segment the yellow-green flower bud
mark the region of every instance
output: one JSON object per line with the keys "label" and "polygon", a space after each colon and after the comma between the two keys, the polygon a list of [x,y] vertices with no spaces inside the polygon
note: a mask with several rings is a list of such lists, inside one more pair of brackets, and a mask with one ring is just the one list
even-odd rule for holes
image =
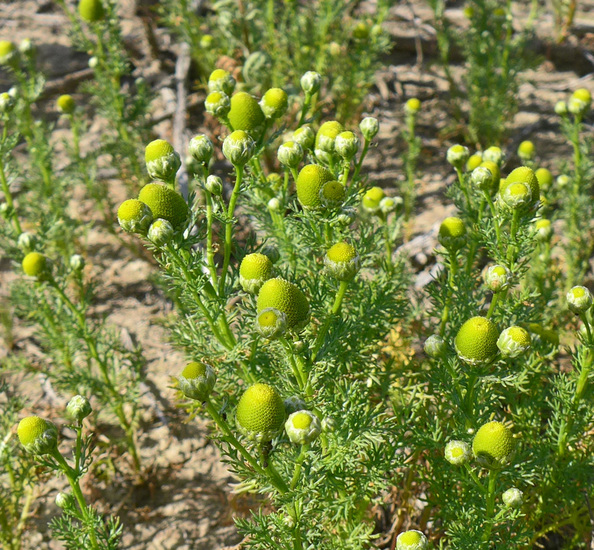
{"label": "yellow-green flower bud", "polygon": [[167,141],[161,139],[157,139],[148,144],[145,149],[145,159],[147,171],[150,177],[161,181],[168,182],[174,180],[177,172],[181,165],[181,160],[179,155]]}
{"label": "yellow-green flower bud", "polygon": [[77,422],[82,422],[86,417],[90,415],[93,409],[89,401],[86,397],[79,395],[74,395],[68,403],[66,409],[68,415]]}
{"label": "yellow-green flower bud", "polygon": [[277,309],[286,315],[287,329],[298,331],[305,326],[309,320],[309,303],[306,297],[300,289],[295,285],[281,278],[273,278],[266,281],[262,286],[259,292],[257,300],[257,312],[259,313],[268,308],[273,308]]}
{"label": "yellow-green flower bud", "polygon": [[294,444],[302,445],[312,443],[321,434],[321,423],[317,416],[313,413],[307,410],[300,410],[291,414],[288,418],[285,424],[285,430],[291,442]]}
{"label": "yellow-green flower bud", "polygon": [[522,209],[529,206],[532,202],[532,198],[529,186],[522,182],[516,182],[518,183],[506,184],[503,192],[501,195],[501,199],[504,204],[511,209]]}
{"label": "yellow-green flower bud", "polygon": [[336,428],[336,421],[334,418],[330,417],[324,417],[321,424],[322,432],[326,433],[330,433],[334,431]]}
{"label": "yellow-green flower bud", "polygon": [[349,161],[355,156],[359,148],[359,140],[353,132],[345,131],[337,135],[335,141],[335,150],[344,160]]}
{"label": "yellow-green flower bud", "polygon": [[228,96],[232,94],[236,84],[235,78],[228,72],[222,69],[216,69],[209,75],[208,86],[209,92],[221,92]]}
{"label": "yellow-green flower bud", "polygon": [[483,161],[482,154],[479,152],[476,153],[470,156],[466,164],[466,170],[467,172],[471,172],[480,165]]}
{"label": "yellow-green flower bud", "polygon": [[405,104],[404,111],[405,109],[406,114],[411,115],[415,115],[420,111],[421,107],[421,103],[419,99],[417,98],[410,98]]}
{"label": "yellow-green flower bud", "polygon": [[529,333],[523,328],[519,326],[512,326],[502,331],[497,341],[497,346],[502,356],[506,358],[515,358],[531,349],[531,338]]}
{"label": "yellow-green flower bud", "polygon": [[157,247],[162,247],[171,241],[174,235],[174,229],[171,223],[165,219],[157,218],[150,226],[146,237]]}
{"label": "yellow-green flower bud", "polygon": [[75,505],[75,500],[73,496],[69,493],[59,492],[56,496],[55,503],[59,508],[64,510],[73,508]]}
{"label": "yellow-green flower bud", "polygon": [[105,10],[101,0],[80,0],[78,7],[78,12],[82,19],[90,23],[94,23],[102,20],[105,16]]}
{"label": "yellow-green flower bud", "polygon": [[51,422],[37,416],[29,416],[21,420],[18,426],[17,433],[21,444],[28,453],[39,455],[43,455],[48,454],[57,449],[58,432],[56,426]]}
{"label": "yellow-green flower bud", "polygon": [[260,102],[260,106],[266,118],[274,120],[283,116],[287,110],[288,106],[288,97],[285,91],[279,88],[272,88],[267,90]]}
{"label": "yellow-green flower bud", "polygon": [[535,175],[537,178],[539,184],[539,188],[543,191],[548,191],[553,183],[553,175],[548,169],[544,168],[540,168],[535,171]]}
{"label": "yellow-green flower bud", "polygon": [[535,204],[540,198],[540,189],[538,180],[533,170],[524,166],[515,169],[505,178],[504,183],[500,183],[499,193],[503,196],[505,188],[517,183],[523,183],[529,188],[531,204]]}
{"label": "yellow-green flower bud", "polygon": [[352,207],[345,207],[341,209],[341,210],[337,218],[338,223],[344,226],[350,226],[357,218],[357,210]]}
{"label": "yellow-green flower bud", "polygon": [[88,65],[90,69],[95,69],[98,65],[99,61],[97,57],[95,56],[91,56],[88,61]]}
{"label": "yellow-green flower bud", "polygon": [[324,183],[320,192],[320,200],[322,205],[327,208],[337,208],[343,204],[346,193],[344,186],[339,181],[334,180]]}
{"label": "yellow-green flower bud", "polygon": [[314,71],[308,71],[302,75],[300,81],[301,87],[306,94],[307,95],[312,95],[319,91],[321,85],[322,79],[321,75]]}
{"label": "yellow-green flower bud", "polygon": [[188,151],[193,158],[199,163],[206,165],[208,164],[212,157],[214,152],[214,147],[212,142],[205,134],[200,134],[194,137],[189,141]]}
{"label": "yellow-green flower bud", "polygon": [[380,209],[380,205],[381,201],[385,196],[384,190],[380,187],[374,186],[366,191],[363,197],[362,201],[362,205],[365,210],[370,213],[377,213]]}
{"label": "yellow-green flower bud", "polygon": [[362,41],[369,39],[370,31],[369,25],[362,21],[358,21],[352,31],[352,35],[354,39]]}
{"label": "yellow-green flower bud", "polygon": [[86,264],[85,258],[79,254],[74,254],[70,257],[69,264],[71,269],[75,272],[80,273],[84,268]]}
{"label": "yellow-green flower bud", "polygon": [[437,334],[433,334],[426,339],[424,345],[424,351],[429,357],[433,358],[437,358],[442,356],[446,351],[446,344],[444,340],[441,336]]}
{"label": "yellow-green flower bud", "polygon": [[213,368],[206,363],[194,361],[187,364],[178,378],[179,388],[186,397],[202,402],[206,401],[214,388],[216,381],[216,375]]}
{"label": "yellow-green flower bud", "polygon": [[502,500],[505,505],[509,508],[513,508],[515,509],[520,508],[523,504],[523,492],[517,488],[513,487],[505,491],[502,495]]}
{"label": "yellow-green flower bud", "polygon": [[20,41],[18,48],[19,52],[24,55],[29,56],[33,55],[35,52],[35,47],[33,43],[30,38],[26,38]]}
{"label": "yellow-green flower bud", "polygon": [[281,204],[278,198],[274,197],[274,198],[270,199],[267,204],[268,209],[273,212],[279,212],[281,208]]}
{"label": "yellow-green flower bud", "polygon": [[24,232],[19,235],[17,242],[17,246],[22,252],[26,254],[34,250],[37,240],[35,235],[29,232]]}
{"label": "yellow-green flower bud", "polygon": [[24,273],[28,276],[34,277],[40,281],[45,280],[50,273],[50,265],[46,256],[37,252],[29,252],[24,258],[22,262],[22,266]]}
{"label": "yellow-green flower bud", "polygon": [[456,250],[464,246],[466,239],[466,228],[463,221],[457,217],[449,217],[444,219],[440,226],[438,234],[438,241],[443,247],[449,250]]}
{"label": "yellow-green flower bud", "polygon": [[550,240],[553,232],[552,227],[550,220],[546,219],[540,219],[535,223],[536,239],[540,242],[546,242]]}
{"label": "yellow-green flower bud", "polygon": [[381,199],[379,205],[380,211],[385,215],[395,211],[397,208],[403,204],[403,199],[400,197],[385,197]]}
{"label": "yellow-green flower bud", "polygon": [[492,421],[482,426],[476,433],[474,437],[472,446],[474,455],[483,466],[489,469],[499,469],[506,465],[511,459],[514,448],[514,443],[511,431],[503,424],[496,421]]}
{"label": "yellow-green flower bud", "polygon": [[76,104],[72,96],[67,94],[63,94],[57,99],[56,104],[58,111],[59,111],[65,114],[72,114],[75,110]]}
{"label": "yellow-green flower bud", "polygon": [[575,97],[571,97],[568,102],[568,112],[572,114],[577,116],[581,116],[587,112],[590,106],[581,99]]}
{"label": "yellow-green flower bud", "polygon": [[562,189],[566,187],[571,181],[571,179],[566,175],[561,175],[557,177],[556,182],[559,188]]}
{"label": "yellow-green flower bud", "polygon": [[244,291],[253,294],[257,294],[264,283],[266,281],[272,277],[273,266],[271,260],[266,255],[259,253],[253,253],[245,256],[240,264],[239,275],[239,281]]}
{"label": "yellow-green flower bud", "polygon": [[495,293],[497,293],[508,289],[511,283],[512,275],[508,268],[502,265],[491,265],[484,271],[484,282],[488,289]]}
{"label": "yellow-green flower bud", "polygon": [[530,161],[534,158],[535,154],[535,147],[532,141],[524,141],[520,143],[518,148],[517,153],[520,159],[524,162]]}
{"label": "yellow-green flower bud", "polygon": [[573,98],[576,98],[586,103],[589,107],[592,101],[592,96],[590,91],[585,88],[581,88],[576,90],[575,90],[572,95]]}
{"label": "yellow-green flower bud", "polygon": [[301,397],[297,396],[290,396],[292,397],[285,398],[284,401],[285,412],[287,417],[294,413],[298,411],[305,410],[307,407],[305,401]]}
{"label": "yellow-green flower bud", "polygon": [[9,41],[5,40],[0,40],[0,66],[9,64],[16,57],[17,53],[16,49],[13,43]]}
{"label": "yellow-green flower bud", "polygon": [[153,219],[161,218],[169,221],[175,230],[180,229],[186,221],[188,216],[188,207],[183,197],[169,186],[158,183],[149,183],[143,187],[139,194],[138,199],[149,207],[152,213]]}
{"label": "yellow-green flower bud", "polygon": [[478,316],[468,320],[462,325],[457,334],[455,340],[455,347],[457,354],[460,359],[473,366],[486,364],[494,358],[498,351],[497,344],[497,340],[499,336],[499,332],[495,324],[487,318]]}
{"label": "yellow-green flower bud", "polygon": [[316,156],[319,156],[319,151],[332,155],[335,151],[335,142],[338,135],[344,131],[343,125],[336,121],[327,121],[321,125],[316,135],[315,146],[315,150]]}
{"label": "yellow-green flower bud", "polygon": [[490,191],[493,186],[493,180],[494,180],[492,172],[488,168],[481,165],[474,169],[471,174],[470,178],[470,182],[478,189],[482,191]]}
{"label": "yellow-green flower bud", "polygon": [[314,145],[315,141],[315,134],[312,128],[308,125],[304,125],[296,130],[293,134],[292,139],[301,146],[303,150],[311,150]]}
{"label": "yellow-green flower bud", "polygon": [[216,91],[209,93],[205,100],[205,110],[212,115],[218,118],[224,118],[229,114],[231,107],[231,100],[223,91]]}
{"label": "yellow-green flower bud", "polygon": [[495,193],[498,189],[500,184],[500,169],[498,164],[492,161],[483,161],[478,168],[485,168],[489,170],[492,175],[492,187],[487,190],[491,193]]}
{"label": "yellow-green flower bud", "polygon": [[504,153],[500,147],[495,146],[491,146],[484,151],[482,155],[483,161],[493,162],[501,167],[505,159]]}
{"label": "yellow-green flower bud", "polygon": [[240,92],[233,95],[231,99],[231,108],[228,115],[229,121],[234,130],[242,130],[253,135],[259,134],[265,122],[265,116],[261,109],[257,100],[249,94],[245,92]]}
{"label": "yellow-green flower bud", "polygon": [[270,340],[273,340],[284,335],[287,329],[287,317],[283,312],[273,307],[265,308],[257,314],[255,325],[256,331],[263,337]]}
{"label": "yellow-green flower bud", "polygon": [[283,177],[278,173],[274,172],[270,173],[266,179],[267,184],[269,185],[271,190],[275,192],[275,193],[279,191],[283,185]]}
{"label": "yellow-green flower bud", "polygon": [[218,176],[213,175],[209,175],[206,180],[205,185],[206,190],[214,196],[221,196],[223,189],[223,184],[222,179]]}
{"label": "yellow-green flower bud", "polygon": [[0,114],[9,112],[14,105],[15,101],[13,97],[7,92],[2,92],[4,93],[0,93]]}
{"label": "yellow-green flower bud", "polygon": [[360,123],[359,127],[363,136],[364,136],[365,140],[370,141],[378,134],[379,130],[379,122],[377,118],[373,117],[365,117]]}
{"label": "yellow-green flower bud", "polygon": [[277,157],[280,163],[285,166],[291,168],[296,168],[301,162],[303,160],[304,152],[300,144],[293,141],[288,141],[279,146],[277,153]]}
{"label": "yellow-green flower bud", "polygon": [[555,104],[554,109],[555,113],[558,115],[563,117],[567,115],[568,111],[568,105],[566,101],[560,100]]}
{"label": "yellow-green flower bud", "polygon": [[351,245],[345,242],[341,242],[332,246],[327,252],[324,258],[324,262],[327,272],[335,278],[341,281],[349,281],[357,274],[360,268],[360,259],[356,252],[355,248]]}
{"label": "yellow-green flower bud", "polygon": [[224,156],[235,166],[243,166],[252,158],[255,148],[255,143],[248,133],[242,130],[236,130],[224,139],[222,149]]}
{"label": "yellow-green flower bud", "polygon": [[593,300],[592,295],[587,287],[581,286],[575,286],[567,292],[566,297],[569,309],[574,313],[579,315],[587,312],[591,308]]}
{"label": "yellow-green flower bud", "polygon": [[130,199],[123,202],[118,209],[117,215],[119,224],[125,232],[136,233],[145,235],[153,219],[153,215],[148,205],[141,201],[136,199]]}
{"label": "yellow-green flower bud", "polygon": [[206,50],[212,47],[214,41],[214,37],[212,35],[208,34],[204,34],[200,39],[199,43],[201,48]]}
{"label": "yellow-green flower bud", "polygon": [[409,530],[399,534],[396,540],[396,550],[426,550],[428,547],[428,541],[425,535],[421,531],[415,530]]}
{"label": "yellow-green flower bud", "polygon": [[305,208],[317,209],[323,206],[320,196],[321,191],[325,183],[335,180],[333,174],[321,165],[311,164],[303,167],[298,176],[296,183],[297,198],[300,204]]}
{"label": "yellow-green flower bud", "polygon": [[470,447],[465,441],[453,440],[447,443],[445,449],[444,454],[447,461],[451,464],[457,466],[468,463],[472,455]]}
{"label": "yellow-green flower bud", "polygon": [[283,428],[285,420],[285,412],[283,400],[275,389],[267,384],[257,383],[246,390],[239,401],[236,413],[236,420],[238,428],[245,437],[258,443],[265,443],[270,441],[280,434]]}
{"label": "yellow-green flower bud", "polygon": [[455,168],[461,169],[469,159],[470,155],[468,148],[462,145],[458,144],[450,147],[447,151],[446,156],[447,162]]}

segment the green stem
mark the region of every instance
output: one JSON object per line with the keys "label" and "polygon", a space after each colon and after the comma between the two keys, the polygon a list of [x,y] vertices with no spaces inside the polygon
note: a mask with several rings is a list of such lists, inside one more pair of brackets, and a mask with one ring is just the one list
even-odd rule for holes
{"label": "green stem", "polygon": [[460,187],[464,194],[467,204],[468,211],[472,211],[472,204],[466,183],[464,177],[461,167],[456,167],[456,171]]}
{"label": "green stem", "polygon": [[494,293],[492,297],[491,301],[486,317],[488,320],[493,315],[494,311],[495,311],[499,296],[499,293]]}
{"label": "green stem", "polygon": [[501,229],[498,220],[497,212],[495,206],[491,197],[488,191],[483,191],[484,196],[486,200],[490,210],[496,234],[497,245],[498,249],[501,245]]}
{"label": "green stem", "polygon": [[497,474],[496,470],[489,470],[486,510],[486,521],[487,525],[482,538],[483,542],[489,541],[493,526],[493,518],[495,503],[495,493]]}
{"label": "green stem", "polygon": [[19,235],[23,232],[19,221],[18,216],[14,207],[14,203],[12,195],[10,191],[5,172],[4,168],[4,164],[3,160],[0,160],[0,182],[7,206],[10,208],[10,216],[16,233]]}
{"label": "green stem", "polygon": [[339,313],[348,285],[348,281],[341,281],[331,310],[324,324],[321,328],[316,338],[313,348],[311,358],[311,363],[314,363],[320,348],[327,333],[331,322],[335,316]]}
{"label": "green stem", "polygon": [[293,490],[295,489],[299,480],[302,469],[303,463],[304,462],[309,448],[309,444],[305,444],[301,446],[301,450],[299,455],[295,462],[295,467],[292,479],[290,485],[290,489]]}
{"label": "green stem", "polygon": [[363,162],[368,152],[370,144],[370,140],[366,138],[364,140],[364,145],[359,159],[355,167],[355,170],[351,179],[351,183],[355,181],[359,174],[362,167]]}
{"label": "green stem", "polygon": [[298,361],[296,359],[293,348],[285,337],[281,337],[279,340],[283,346],[286,352],[288,361],[291,367],[294,376],[296,380],[301,391],[304,391],[307,383],[308,378],[305,374],[302,364]]}
{"label": "green stem", "polygon": [[305,95],[305,99],[302,108],[300,117],[298,122],[297,127],[298,128],[302,126],[305,120],[307,113],[308,112],[311,105],[312,100],[312,96],[311,94],[306,92]]}
{"label": "green stem", "polygon": [[386,257],[388,267],[388,271],[391,272],[393,267],[392,256],[392,245],[391,241],[390,230],[387,218],[386,216],[383,229],[384,231],[384,237]]}
{"label": "green stem", "polygon": [[519,222],[520,210],[516,208],[513,213],[510,235],[510,244],[507,254],[507,259],[510,266],[515,262],[516,246],[515,246],[517,234]]}
{"label": "green stem", "polygon": [[447,286],[447,291],[445,303],[441,318],[440,324],[439,335],[443,337],[445,333],[445,329],[448,321],[452,298],[455,287],[454,280],[458,270],[457,257],[455,251],[449,249],[449,260],[450,258]]}

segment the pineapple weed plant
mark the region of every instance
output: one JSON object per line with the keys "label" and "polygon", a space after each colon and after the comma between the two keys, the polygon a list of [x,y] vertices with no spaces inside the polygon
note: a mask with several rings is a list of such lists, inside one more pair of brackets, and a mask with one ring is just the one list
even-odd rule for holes
{"label": "pineapple weed plant", "polygon": [[[260,101],[239,90],[231,74],[218,69],[211,74],[205,108],[226,127],[218,145],[202,134],[190,141],[192,184],[187,201],[175,190],[180,155],[164,140],[151,141],[145,149],[146,170],[152,181],[139,190],[144,168],[131,159],[120,159],[133,196],[117,209],[121,228],[137,235],[154,256],[177,312],[169,321],[171,341],[186,352],[189,361],[179,366],[176,384],[191,417],[202,414],[212,419],[213,436],[236,479],[235,491],[261,494],[261,507],[248,519],[236,519],[248,546],[259,548],[367,548],[377,539],[373,517],[395,495],[396,549],[440,548],[531,548],[552,533],[562,535],[567,548],[586,548],[591,529],[593,406],[588,382],[592,371],[592,295],[581,283],[593,238],[579,221],[590,215],[591,145],[583,140],[583,122],[592,101],[586,89],[554,107],[575,153],[557,180],[536,163],[533,144],[522,142],[518,154],[524,165],[511,170],[497,146],[471,156],[463,145],[452,146],[446,155],[457,176],[448,193],[459,214],[442,222],[438,238],[444,267],[428,288],[429,305],[419,326],[407,295],[410,278],[403,259],[392,251],[412,208],[419,143],[413,132],[419,102],[406,103],[407,177],[398,197],[368,183],[361,166],[378,130],[377,119],[365,118],[356,131],[330,119],[318,125],[321,75],[311,70],[299,79],[304,95],[299,101],[279,88],[263,89]],[[143,361],[140,350],[128,351],[109,327],[90,314],[94,286],[75,247],[84,236],[85,222],[70,217],[64,207],[75,185],[87,183],[54,166],[49,123],[33,121],[34,105],[43,87],[31,44],[0,43],[1,62],[15,74],[16,88],[0,97],[3,124],[0,179],[3,195],[1,244],[25,275],[12,289],[16,312],[34,324],[44,352],[43,373],[63,394],[73,396],[65,410],[74,442],[69,452],[60,452],[58,429],[48,419],[18,414],[26,402],[5,384],[0,451],[0,531],[7,548],[18,548],[35,491],[36,465],[65,476],[71,489],[56,496],[62,515],[52,521],[53,534],[69,548],[118,548],[121,528],[117,519],[103,519],[85,500],[78,483],[91,465],[93,442],[84,425],[105,416],[117,419],[134,467],[140,468],[135,436]],[[57,106],[72,126],[71,161],[94,183],[96,159],[81,156],[77,135],[86,130],[71,98],[61,96]],[[114,6],[81,1],[78,14],[69,12],[81,33],[110,27]],[[385,340],[397,324],[411,341],[425,333],[424,352],[406,363]],[[568,322],[567,308],[578,320],[574,347],[562,356],[558,330]],[[211,173],[211,160],[219,146],[232,167],[232,175]],[[123,69],[105,60],[105,85],[117,89]],[[137,149],[124,118],[113,117],[115,135]],[[39,371],[42,367],[14,355],[2,368]],[[28,143],[27,163],[16,163],[12,152],[22,139]],[[50,204],[51,220],[34,215],[39,200]],[[551,230],[558,219],[570,238],[555,240]]]}

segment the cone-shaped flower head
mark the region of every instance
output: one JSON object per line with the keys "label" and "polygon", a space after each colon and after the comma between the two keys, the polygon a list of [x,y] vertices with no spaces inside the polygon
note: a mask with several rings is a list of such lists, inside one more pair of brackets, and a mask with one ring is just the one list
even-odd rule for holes
{"label": "cone-shaped flower head", "polygon": [[343,125],[336,121],[327,121],[321,125],[316,135],[315,145],[316,155],[318,155],[318,150],[329,154],[333,154],[335,150],[335,142],[338,135],[344,131]]}
{"label": "cone-shaped flower head", "polygon": [[239,271],[239,281],[244,291],[253,294],[257,294],[266,280],[271,279],[273,267],[271,260],[266,255],[259,253],[253,253],[245,256],[241,263]]}
{"label": "cone-shaped flower head", "polygon": [[260,106],[266,118],[274,120],[283,116],[288,108],[288,97],[285,91],[279,88],[272,88],[267,90],[260,102]]}
{"label": "cone-shaped flower head", "polygon": [[337,208],[343,204],[346,194],[345,188],[340,182],[333,180],[323,184],[319,195],[322,206],[329,208]]}
{"label": "cone-shaped flower head", "polygon": [[283,401],[277,391],[269,385],[261,383],[257,383],[248,388],[239,400],[236,413],[236,419],[238,428],[244,436],[253,441],[260,443],[268,442],[281,433],[285,420],[285,410]]}
{"label": "cone-shaped flower head", "polygon": [[324,262],[327,272],[335,278],[341,281],[349,281],[357,274],[360,268],[360,259],[354,247],[346,242],[339,242],[331,247],[327,252],[324,258]]}
{"label": "cone-shaped flower head", "polygon": [[546,219],[539,219],[535,224],[536,235],[536,239],[540,242],[546,242],[550,240],[553,232],[552,227],[550,220]]}
{"label": "cone-shaped flower head", "polygon": [[229,121],[234,130],[242,130],[251,134],[255,135],[259,133],[265,121],[265,116],[257,100],[252,96],[245,92],[240,92],[233,95],[231,99],[231,108],[228,115]]}
{"label": "cone-shaped flower head", "polygon": [[497,341],[497,346],[499,349],[502,356],[508,358],[514,358],[530,350],[531,344],[531,338],[529,333],[523,328],[519,326],[512,326],[502,331]]}
{"label": "cone-shaped flower head", "polygon": [[199,163],[207,165],[212,157],[214,150],[213,142],[204,134],[199,134],[191,139],[188,147],[188,151],[193,158]]}
{"label": "cone-shaped flower head", "polygon": [[302,161],[304,154],[303,149],[299,143],[292,141],[288,141],[279,146],[277,153],[277,157],[280,163],[285,166],[291,168],[296,168]]}
{"label": "cone-shaped flower head", "polygon": [[145,149],[145,160],[148,174],[152,178],[167,182],[174,180],[175,176],[181,165],[181,160],[179,155],[167,141],[161,139],[157,139],[149,143]]}
{"label": "cone-shaped flower head", "polygon": [[123,202],[118,209],[118,224],[127,232],[132,233],[145,234],[153,220],[153,215],[151,210],[147,204],[137,199],[130,199]]}
{"label": "cone-shaped flower head", "polygon": [[[511,186],[520,183],[526,185],[529,191],[529,204],[531,205],[536,203],[540,197],[540,190],[538,180],[533,170],[526,166],[522,166],[512,171],[500,184],[499,192],[504,200],[506,189]],[[509,193],[510,197],[517,196],[519,195],[519,188],[513,193]]]}
{"label": "cone-shaped flower head", "polygon": [[281,311],[273,307],[269,307],[261,310],[256,316],[255,328],[258,333],[266,339],[273,340],[284,335],[287,329],[287,316]]}
{"label": "cone-shaped flower head", "polygon": [[457,333],[455,340],[455,348],[459,358],[467,363],[471,365],[482,365],[491,361],[497,353],[497,340],[499,336],[499,332],[495,324],[487,318],[478,316],[470,319],[464,323]]}
{"label": "cone-shaped flower head", "polygon": [[167,220],[159,218],[154,221],[149,228],[147,235],[148,239],[154,244],[159,247],[161,247],[170,242],[174,235],[174,229],[171,223]]}
{"label": "cone-shaped flower head", "polygon": [[409,530],[399,534],[396,543],[396,550],[426,550],[428,547],[428,541],[425,535],[421,531],[415,530]]}
{"label": "cone-shaped flower head", "polygon": [[158,183],[149,183],[143,187],[139,194],[138,199],[149,207],[152,213],[154,219],[161,218],[170,222],[174,229],[177,230],[181,228],[185,222],[188,216],[188,207],[182,196],[177,192],[166,185]]}
{"label": "cone-shaped flower head", "polygon": [[236,130],[224,139],[222,148],[224,156],[235,166],[243,166],[252,158],[255,148],[255,142],[248,133],[242,130]]}
{"label": "cone-shaped flower head", "polygon": [[292,443],[302,445],[311,443],[318,437],[321,432],[321,422],[315,414],[307,410],[300,410],[291,414],[288,418],[285,424],[285,430],[289,438]]}
{"label": "cone-shaped flower head", "polygon": [[78,12],[82,19],[88,22],[92,23],[100,21],[105,18],[105,10],[101,0],[80,0],[78,7]]}
{"label": "cone-shaped flower head", "polygon": [[371,141],[375,137],[379,131],[379,121],[374,117],[365,117],[360,123],[359,127],[364,137],[367,141]]}
{"label": "cone-shaped flower head", "polygon": [[463,441],[455,440],[447,442],[444,453],[446,459],[450,464],[458,466],[467,463],[470,459],[472,455],[470,445]]}
{"label": "cone-shaped flower head", "polygon": [[311,164],[303,167],[298,176],[296,183],[297,198],[300,204],[305,208],[317,209],[323,206],[320,196],[320,193],[325,183],[335,180],[333,174],[321,165]]}
{"label": "cone-shaped flower head", "polygon": [[511,272],[504,265],[491,265],[484,271],[484,282],[488,289],[495,293],[503,291],[509,288],[512,278]]}
{"label": "cone-shaped flower head", "polygon": [[39,280],[44,280],[49,273],[50,269],[48,260],[46,256],[37,252],[29,252],[24,258],[22,262],[22,267],[25,274],[29,276],[37,278]]}
{"label": "cone-shaped flower head", "polygon": [[11,41],[1,40],[0,43],[0,66],[5,65],[11,62],[14,58],[16,54],[16,49],[14,45]]}
{"label": "cone-shaped flower head", "polygon": [[470,156],[466,164],[466,170],[467,172],[471,172],[480,165],[483,161],[482,154],[479,152],[476,153]]}
{"label": "cone-shaped flower head", "polygon": [[458,144],[450,147],[447,151],[446,156],[447,162],[453,166],[454,168],[461,169],[465,164],[468,160],[470,155],[468,148],[462,145]]}
{"label": "cone-shaped flower head", "polygon": [[287,330],[300,330],[309,321],[309,303],[306,297],[300,289],[295,285],[281,278],[273,278],[266,281],[262,286],[258,295],[257,302],[257,312],[260,313],[267,308],[274,308],[280,311],[286,315]]}
{"label": "cone-shaped flower head", "polygon": [[368,212],[373,213],[377,213],[380,209],[380,204],[385,196],[384,190],[381,188],[376,186],[367,190],[364,195],[362,201],[362,205],[364,209]]}
{"label": "cone-shaped flower head", "polygon": [[179,388],[186,397],[202,402],[207,400],[215,385],[216,381],[216,375],[213,368],[209,365],[202,362],[195,361],[187,364],[178,378]]}
{"label": "cone-shaped flower head", "polygon": [[502,495],[502,500],[505,505],[509,508],[520,508],[523,503],[523,492],[517,488],[513,487],[505,491]]}
{"label": "cone-shaped flower head", "polygon": [[500,167],[503,163],[505,159],[505,156],[501,148],[495,146],[491,146],[484,151],[482,155],[483,161],[488,161],[493,162]]}
{"label": "cone-shaped flower head", "polygon": [[444,340],[441,336],[437,334],[433,334],[426,339],[424,343],[424,351],[429,357],[433,358],[437,358],[441,356],[445,353],[446,349],[446,344]]}
{"label": "cone-shaped flower head", "polygon": [[209,75],[208,86],[209,92],[222,92],[229,97],[232,94],[236,84],[235,78],[228,72],[222,69],[216,69]]}
{"label": "cone-shaped flower head", "polygon": [[540,168],[535,171],[535,175],[538,181],[540,190],[544,191],[548,191],[553,183],[553,176],[551,172],[546,168]]}
{"label": "cone-shaped flower head", "polygon": [[336,136],[335,143],[335,150],[344,160],[351,161],[356,154],[359,148],[359,140],[353,132],[349,131],[343,131]]}
{"label": "cone-shaped flower head", "polygon": [[37,416],[30,416],[20,420],[17,431],[20,442],[26,451],[33,454],[42,455],[50,453],[57,448],[57,444],[58,432],[56,426],[51,422]]}
{"label": "cone-shaped flower head", "polygon": [[476,432],[472,446],[474,455],[483,466],[490,469],[499,469],[506,465],[511,459],[514,448],[514,443],[511,431],[503,424],[495,420],[484,425]]}
{"label": "cone-shaped flower head", "polygon": [[320,74],[314,71],[309,71],[304,73],[300,80],[301,87],[306,94],[312,95],[319,91],[321,84],[322,78]]}
{"label": "cone-shaped flower head", "polygon": [[449,217],[444,219],[440,226],[438,234],[438,241],[443,247],[449,250],[456,250],[462,247],[466,241],[466,228],[463,221],[457,217]]}
{"label": "cone-shaped flower head", "polygon": [[534,158],[536,150],[533,142],[529,141],[524,141],[520,143],[518,148],[517,153],[520,159],[524,162],[530,161]]}
{"label": "cone-shaped flower head", "polygon": [[65,114],[72,114],[76,108],[76,104],[72,96],[67,94],[62,94],[64,95],[59,96],[56,102],[56,106],[59,111]]}
{"label": "cone-shaped flower head", "polygon": [[231,101],[228,95],[221,91],[213,91],[206,97],[204,105],[207,112],[216,117],[223,118],[229,114],[231,107]]}
{"label": "cone-shaped flower head", "polygon": [[92,407],[88,399],[81,395],[76,395],[71,398],[67,405],[66,409],[69,416],[75,420],[75,421],[80,422],[85,418],[90,415],[92,411]]}
{"label": "cone-shaped flower head", "polygon": [[584,314],[591,308],[593,301],[592,295],[587,287],[581,286],[575,286],[567,292],[566,297],[569,309],[576,314]]}
{"label": "cone-shaped flower head", "polygon": [[311,150],[314,145],[315,141],[315,134],[310,125],[305,125],[295,130],[292,137],[294,142],[298,143],[302,148],[304,150]]}

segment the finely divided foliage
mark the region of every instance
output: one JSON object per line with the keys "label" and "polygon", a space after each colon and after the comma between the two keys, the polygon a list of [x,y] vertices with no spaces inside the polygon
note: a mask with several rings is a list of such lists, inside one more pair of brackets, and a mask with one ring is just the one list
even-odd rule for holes
{"label": "finely divided foliage", "polygon": [[[249,514],[234,518],[245,549],[532,549],[561,539],[560,548],[586,548],[593,543],[594,406],[592,399],[594,321],[587,277],[594,238],[584,219],[592,219],[592,142],[583,138],[591,108],[591,93],[581,88],[554,107],[573,152],[557,179],[539,164],[536,146],[525,139],[509,162],[499,145],[517,100],[519,51],[528,32],[513,33],[510,4],[473,0],[464,11],[471,27],[461,51],[469,63],[461,87],[448,69],[453,37],[444,2],[432,1],[441,56],[453,93],[452,110],[466,120],[469,142],[483,146],[474,155],[461,143],[444,150],[442,167],[451,182],[445,193],[457,212],[441,221],[435,243],[439,266],[428,285],[414,286],[414,270],[398,247],[413,231],[418,164],[423,152],[418,123],[424,104],[412,97],[403,106],[404,177],[400,189],[380,188],[365,175],[368,151],[378,145],[379,120],[353,117],[387,42],[380,25],[388,13],[389,2],[378,2],[372,15],[354,21],[357,2],[214,2],[202,21],[189,2],[160,1],[162,20],[190,49],[200,80],[206,85],[204,106],[213,135],[196,134],[185,151],[177,151],[162,137],[149,138],[151,88],[133,75],[124,47],[117,5],[113,0],[82,0],[75,6],[61,0],[74,46],[91,53],[92,80],[84,86],[106,127],[102,143],[93,152],[82,152],[81,141],[93,122],[69,94],[54,103],[71,137],[61,148],[52,139],[53,124],[33,117],[45,86],[32,43],[0,42],[0,63],[14,81],[14,88],[0,96],[0,180],[2,195],[0,243],[16,274],[10,288],[11,312],[33,331],[37,354],[12,351],[2,363],[0,438],[0,544],[11,550],[23,549],[32,508],[48,471],[63,479],[50,527],[53,538],[69,549],[116,550],[127,527],[83,494],[80,480],[112,479],[123,471],[129,483],[150,482],[151,468],[142,452],[142,416],[147,394],[144,351],[98,314],[101,278],[83,239],[90,221],[66,206],[82,189],[97,207],[96,224],[121,243],[124,255],[151,257],[154,281],[173,308],[163,321],[170,341],[188,360],[172,368],[176,403],[192,421],[197,415],[210,420],[210,436],[234,479],[234,492],[259,495]],[[37,373],[50,393],[68,405],[35,409],[19,393],[18,379]],[[109,158],[128,191],[119,207],[98,174],[101,158]],[[242,70],[225,60],[213,72],[219,54],[237,54]],[[177,184],[184,154],[189,186]],[[2,312],[6,343],[10,345],[11,319]],[[118,426],[95,438],[106,423]]]}

